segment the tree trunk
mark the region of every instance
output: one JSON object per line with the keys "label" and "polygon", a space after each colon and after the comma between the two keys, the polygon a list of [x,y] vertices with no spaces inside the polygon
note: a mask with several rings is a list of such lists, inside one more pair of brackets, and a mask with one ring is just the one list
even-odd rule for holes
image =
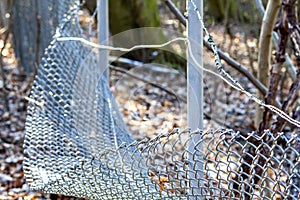
{"label": "tree trunk", "polygon": [[[148,27],[160,27],[160,12],[158,8],[157,0],[116,0],[112,1],[109,1],[109,17],[110,23],[109,25],[111,34],[114,36],[112,42],[114,46],[131,47],[135,45],[146,44],[160,44],[168,41],[167,36],[164,34],[163,29],[157,29],[150,32],[144,30],[138,31],[132,31],[134,36],[129,36],[125,38],[120,38],[116,35],[121,32],[139,28]],[[141,49],[139,50],[132,51],[121,56],[136,60],[146,62],[150,62],[154,60],[159,63],[167,63],[171,65],[175,68],[185,69],[186,65],[185,59],[184,59],[173,53],[177,51],[171,48],[171,52],[159,50],[147,49]],[[157,56],[152,56],[154,51],[158,53]],[[123,37],[127,34],[122,34]],[[121,54],[116,54],[117,57]]]}
{"label": "tree trunk", "polygon": [[[258,66],[258,80],[266,86],[268,86],[269,76],[269,69],[271,65],[271,49],[272,34],[277,17],[279,9],[281,4],[281,0],[269,0],[264,16],[262,25],[261,30],[259,44]],[[256,110],[255,125],[258,129],[260,123],[262,119],[263,113],[264,110],[258,105],[256,105]],[[257,94],[258,98],[263,99],[264,95],[260,92],[258,90]]]}
{"label": "tree trunk", "polygon": [[[146,0],[148,1],[140,0],[114,0],[109,2],[109,18],[110,22],[109,27],[110,27],[110,31],[113,36],[124,31],[138,28],[147,27],[160,27],[160,19],[158,7],[157,0]],[[142,49],[129,52],[123,56],[134,60],[138,60],[144,62],[149,62],[153,50],[149,49]],[[128,44],[130,47],[139,43],[145,41],[151,38],[143,38],[146,36],[142,33],[135,32],[134,37],[127,36],[122,42],[115,37],[118,41],[112,41],[115,46],[124,45]],[[166,37],[162,34],[157,37],[156,41],[152,41],[155,43],[162,43]],[[126,44],[123,42],[126,41]]]}
{"label": "tree trunk", "polygon": [[7,31],[10,27],[10,17],[7,17],[6,13],[11,14],[11,11],[14,4],[14,0],[1,0],[0,3],[0,35]]}
{"label": "tree trunk", "polygon": [[239,20],[239,12],[240,12],[237,5],[238,5],[239,2],[236,0],[225,0],[227,1],[221,0],[207,0],[206,2],[208,9],[208,11],[209,15],[213,17],[217,22],[221,22],[229,19],[225,19],[225,18],[229,18],[235,20]]}
{"label": "tree trunk", "polygon": [[62,17],[62,15],[68,7],[75,1],[40,0],[15,0],[15,3],[13,11],[13,31],[15,47],[15,52],[18,60],[18,64],[23,67],[27,75],[31,73],[36,73],[37,67],[40,62],[45,49],[48,45],[52,38],[55,32],[56,27]]}

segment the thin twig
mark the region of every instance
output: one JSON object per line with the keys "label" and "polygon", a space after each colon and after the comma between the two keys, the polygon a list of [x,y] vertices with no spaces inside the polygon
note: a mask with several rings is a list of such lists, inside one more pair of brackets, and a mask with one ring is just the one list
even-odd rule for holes
{"label": "thin twig", "polygon": [[[163,88],[159,85],[149,81],[143,78],[136,76],[132,74],[126,70],[110,65],[110,69],[123,73],[131,77],[144,82],[158,88],[163,90],[172,95],[176,95],[176,97],[178,97],[174,92],[170,91],[165,88]],[[209,120],[211,120],[217,123],[217,124],[225,126],[225,127],[231,129],[235,129],[236,131],[236,127],[234,127],[229,124],[227,124],[221,120],[218,119],[217,116],[210,115],[206,113],[204,113],[204,116]],[[139,67],[143,65],[141,63],[137,61],[137,63],[139,64],[135,65],[135,61],[131,61],[130,65],[131,64],[134,67]],[[179,99],[185,103],[187,102],[186,99],[179,97]],[[130,64],[128,63],[126,62],[126,64]],[[240,132],[242,132],[241,130]]]}
{"label": "thin twig", "polygon": [[[219,55],[222,60],[223,60],[228,64],[246,77],[247,77],[250,82],[263,94],[265,95],[267,91],[267,89],[259,80],[255,78],[253,74],[249,72],[249,70],[238,62],[222,51],[220,50],[218,50]],[[212,51],[212,49],[207,41],[204,41],[204,45],[210,50]],[[278,104],[279,105],[280,105],[279,101]]]}
{"label": "thin twig", "polygon": [[[239,72],[243,74],[244,76],[248,78],[248,79],[261,93],[265,95],[267,91],[267,88],[259,81],[254,77],[254,75],[249,72],[247,68],[242,65],[237,61],[232,58],[228,55],[222,51],[218,49],[218,51],[220,58],[226,62],[228,64]],[[166,2],[166,4],[169,8],[183,25],[186,26],[186,19],[182,13],[177,9],[175,9],[176,7],[173,3],[172,1],[168,0],[164,2]],[[208,48],[211,51],[213,51],[211,47],[207,41],[205,39],[204,42],[204,46]],[[278,102],[277,102],[279,107],[280,103]]]}
{"label": "thin twig", "polygon": [[261,0],[255,0],[255,4],[259,11],[262,17],[264,15],[265,11],[265,9],[263,5]]}
{"label": "thin twig", "polygon": [[[292,84],[289,92],[288,96],[284,102],[281,109],[285,112],[287,113],[290,106],[297,96],[297,95],[299,91],[300,85],[300,73],[298,73],[299,75],[295,82]],[[276,133],[281,132],[283,128],[286,123],[286,122],[283,118],[279,117],[278,117],[276,122],[274,123],[275,125],[275,127],[272,132]]]}
{"label": "thin twig", "polygon": [[188,101],[186,99],[181,97],[177,95],[172,91],[158,84],[151,82],[153,81],[147,80],[145,79],[135,75],[129,72],[128,71],[121,68],[110,65],[110,69],[111,69],[115,71],[121,72],[133,78],[146,83],[153,86],[158,88],[164,91],[169,94],[174,96],[185,103]]}
{"label": "thin twig", "polygon": [[[285,56],[287,66],[286,67],[293,81],[297,80],[296,79],[296,73],[297,73],[294,65],[293,64],[291,59],[287,53]],[[255,0],[255,4],[261,15],[262,16],[264,16],[265,10],[265,9],[263,5],[261,0]],[[279,36],[278,35],[274,30],[272,33],[273,38],[272,36],[272,38],[274,43],[278,45]]]}
{"label": "thin twig", "polygon": [[[269,83],[269,88],[268,93],[266,97],[266,102],[270,104],[273,104],[275,98],[278,90],[278,86],[280,78],[280,73],[282,66],[283,62],[285,61],[285,57],[287,44],[291,30],[290,32],[289,28],[290,24],[293,17],[296,13],[295,9],[291,6],[287,6],[283,5],[281,17],[279,22],[276,26],[276,28],[279,32],[280,33],[280,37],[275,59],[276,59],[276,63],[272,66],[271,73],[271,77]],[[258,131],[262,133],[265,129],[269,128],[271,119],[272,117],[272,113],[268,110],[266,109],[263,116],[263,118]],[[275,135],[278,132],[274,132]]]}
{"label": "thin twig", "polygon": [[[286,19],[287,21],[282,23],[286,23],[289,33],[292,44],[293,50],[294,50],[294,54],[296,58],[298,70],[297,74],[297,78],[293,83],[290,88],[289,93],[287,97],[282,106],[282,110],[287,113],[292,103],[293,102],[294,102],[297,97],[299,91],[300,85],[300,27],[298,24],[298,18],[297,13],[295,9],[291,9],[293,10],[287,14]],[[275,133],[282,131],[283,128],[286,122],[280,117],[278,117],[276,123],[274,130]]]}
{"label": "thin twig", "polygon": [[185,27],[186,25],[186,19],[179,10],[174,4],[171,0],[165,0],[165,3],[176,17]]}

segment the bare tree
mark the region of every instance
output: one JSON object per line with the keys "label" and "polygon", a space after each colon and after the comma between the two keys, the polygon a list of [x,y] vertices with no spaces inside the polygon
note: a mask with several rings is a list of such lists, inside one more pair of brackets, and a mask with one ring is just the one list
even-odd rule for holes
{"label": "bare tree", "polygon": [[[259,42],[258,67],[258,80],[266,86],[268,85],[269,75],[269,70],[271,63],[272,38],[272,34],[277,17],[279,9],[281,4],[281,0],[269,0],[268,3],[263,19],[261,27],[261,30]],[[256,114],[255,123],[256,127],[258,127],[260,122],[261,122],[263,113],[263,109],[258,105],[256,105]],[[260,99],[264,99],[264,94],[263,94],[259,91],[258,90],[257,95]]]}

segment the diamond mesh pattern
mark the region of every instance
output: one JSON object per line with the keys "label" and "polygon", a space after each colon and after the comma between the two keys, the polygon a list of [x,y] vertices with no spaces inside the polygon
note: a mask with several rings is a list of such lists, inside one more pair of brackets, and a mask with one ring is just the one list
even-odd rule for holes
{"label": "diamond mesh pattern", "polygon": [[[56,41],[57,37],[70,36],[84,37],[81,33],[76,16],[78,4],[70,5],[70,12],[63,19],[51,43],[46,50],[31,92],[26,125],[24,169],[27,181],[33,190],[42,190],[49,193],[56,193],[93,199],[299,199],[300,188],[299,183],[300,176],[299,171],[299,138],[296,134],[288,135],[279,134],[275,136],[267,131],[262,136],[252,133],[245,135],[229,130],[211,130],[206,132],[198,131],[182,131],[174,130],[156,137],[151,140],[135,141],[128,131],[123,121],[114,98],[109,89],[108,82],[98,66],[98,51],[77,41]],[[263,173],[257,174],[258,167],[262,169]],[[191,143],[195,144],[195,148],[190,150]]]}

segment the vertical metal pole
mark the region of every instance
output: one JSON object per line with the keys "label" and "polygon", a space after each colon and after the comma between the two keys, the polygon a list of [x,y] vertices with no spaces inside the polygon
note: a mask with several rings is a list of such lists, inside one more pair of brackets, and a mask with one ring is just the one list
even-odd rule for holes
{"label": "vertical metal pole", "polygon": [[[108,17],[109,19],[108,6],[108,0],[97,0],[97,6],[98,32],[98,38],[99,44],[108,45],[109,43],[108,39],[109,37],[109,22]],[[99,50],[100,68],[102,74],[103,72],[108,79],[109,76],[109,62],[108,55],[109,57],[108,50],[104,49],[100,49],[102,50]]]}
{"label": "vertical metal pole", "polygon": [[[193,130],[198,129],[202,130],[203,126],[203,73],[201,69],[197,67],[195,61],[192,60],[191,54],[196,59],[198,64],[203,65],[203,59],[202,61],[203,53],[203,30],[200,23],[195,10],[194,6],[190,0],[188,0],[187,7],[188,14],[187,29],[188,36],[190,47],[188,51],[187,67],[188,81],[188,126]],[[190,198],[188,199],[201,199],[201,187],[203,186],[202,181],[204,177],[203,168],[203,164],[202,145],[199,145],[200,135],[193,135],[190,139],[188,148],[189,152],[189,167],[188,176],[190,180],[190,188],[189,192]],[[203,17],[203,0],[193,0],[200,12]]]}

